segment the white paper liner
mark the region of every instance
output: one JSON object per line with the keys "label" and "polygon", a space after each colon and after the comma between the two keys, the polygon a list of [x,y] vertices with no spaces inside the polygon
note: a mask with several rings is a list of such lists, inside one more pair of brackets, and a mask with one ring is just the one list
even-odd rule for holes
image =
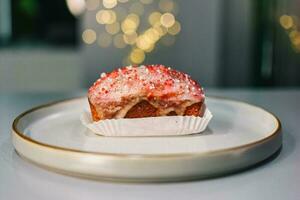
{"label": "white paper liner", "polygon": [[181,135],[185,135],[197,133],[204,131],[212,117],[211,112],[206,108],[205,112],[203,117],[188,116],[170,116],[154,117],[140,118],[128,119],[124,118],[120,119],[115,119],[101,120],[97,122],[92,121],[91,113],[88,111],[84,111],[81,116],[80,119],[83,125],[85,126],[96,134],[104,136],[164,136]]}

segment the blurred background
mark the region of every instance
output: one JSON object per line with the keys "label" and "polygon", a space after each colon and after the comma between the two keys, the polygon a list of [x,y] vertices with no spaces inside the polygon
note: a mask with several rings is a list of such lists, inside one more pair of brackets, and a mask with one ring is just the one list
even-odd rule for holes
{"label": "blurred background", "polygon": [[117,67],[133,64],[152,64],[157,63],[167,65],[190,74],[205,87],[227,88],[262,87],[300,87],[300,1],[296,0],[147,0],[53,0],[49,1],[27,0],[0,0],[0,93],[5,92],[68,91],[87,87],[98,78],[102,72],[107,72]]}

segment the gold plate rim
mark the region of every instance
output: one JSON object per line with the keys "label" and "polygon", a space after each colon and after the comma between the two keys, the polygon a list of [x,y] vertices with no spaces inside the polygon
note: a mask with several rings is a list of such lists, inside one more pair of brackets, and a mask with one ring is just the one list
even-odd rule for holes
{"label": "gold plate rim", "polygon": [[40,142],[31,138],[27,136],[18,129],[17,126],[19,122],[24,116],[40,109],[50,107],[57,104],[71,102],[69,101],[74,101],[85,98],[87,97],[78,97],[55,101],[37,106],[30,109],[22,113],[15,118],[12,124],[12,133],[17,135],[23,140],[32,144],[37,145],[41,147],[53,150],[66,152],[71,153],[87,154],[101,156],[105,156],[121,158],[132,158],[136,159],[139,158],[143,159],[154,158],[158,159],[159,158],[174,158],[183,157],[198,156],[209,155],[227,152],[231,152],[237,150],[241,150],[249,148],[266,142],[273,139],[281,133],[281,123],[279,119],[276,115],[269,111],[261,107],[242,101],[224,97],[216,96],[208,96],[208,98],[215,99],[219,99],[233,102],[243,104],[254,107],[268,113],[275,119],[277,125],[273,132],[269,136],[257,141],[234,147],[221,149],[212,151],[203,152],[183,153],[161,154],[136,154],[110,153],[98,152],[86,151],[69,148],[52,145]]}

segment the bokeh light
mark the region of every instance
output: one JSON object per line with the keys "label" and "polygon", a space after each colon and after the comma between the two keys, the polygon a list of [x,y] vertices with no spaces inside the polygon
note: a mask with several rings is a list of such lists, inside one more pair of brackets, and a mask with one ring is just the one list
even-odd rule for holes
{"label": "bokeh light", "polygon": [[299,32],[295,30],[294,30],[290,32],[289,35],[289,36],[291,40],[295,38],[295,36],[296,38],[298,34],[299,36]]}
{"label": "bokeh light", "polygon": [[123,35],[121,34],[116,34],[118,35],[114,36],[113,41],[114,46],[117,48],[124,48],[126,47],[126,43],[124,42]]}
{"label": "bokeh light", "polygon": [[139,25],[140,20],[139,19],[138,15],[134,14],[129,14],[123,22],[122,21],[121,27],[122,31],[126,34],[128,34],[132,33],[136,31]]}
{"label": "bokeh light", "polygon": [[82,38],[83,42],[87,44],[91,44],[95,42],[96,38],[97,38],[96,33],[94,30],[90,29],[85,29],[87,30],[84,30],[82,34]]}
{"label": "bokeh light", "polygon": [[110,46],[112,42],[112,36],[107,33],[104,32],[99,34],[97,42],[100,47],[104,47],[105,48]]}
{"label": "bokeh light", "polygon": [[291,40],[293,44],[293,45],[298,46],[300,45],[300,33],[297,31],[295,31],[294,34],[291,35],[290,33],[290,36]]}
{"label": "bokeh light", "polygon": [[[90,31],[83,33],[83,39],[87,44],[91,44],[97,40],[98,45],[101,47],[108,47],[112,45],[117,48],[125,48],[128,44],[132,49],[128,56],[123,59],[123,64],[127,64],[132,63],[137,64],[141,63],[145,60],[146,54],[152,52],[156,47],[159,42],[166,46],[172,46],[175,42],[175,35],[179,34],[182,28],[180,22],[175,19],[175,16],[178,11],[178,4],[173,0],[131,0],[133,1],[125,0],[86,0],[86,10],[93,10],[100,9],[96,14],[96,20],[99,24],[104,25],[105,32],[103,32],[98,35],[92,29],[93,33]],[[150,24],[145,24],[145,19]]]}
{"label": "bokeh light", "polygon": [[151,42],[152,43],[153,43],[157,42],[160,37],[160,35],[159,31],[155,30],[157,29],[151,28],[149,29],[144,33],[145,37],[149,39]]}
{"label": "bokeh light", "polygon": [[167,28],[164,27],[159,25],[155,25],[153,28],[157,30],[160,36],[164,36],[167,32]]}
{"label": "bokeh light", "polygon": [[104,7],[108,9],[114,8],[117,4],[117,0],[103,0],[103,2],[102,2]]}
{"label": "bokeh light", "polygon": [[114,11],[110,10],[101,10],[97,12],[96,17],[96,21],[100,24],[111,24],[115,22],[116,20],[116,13]]}
{"label": "bokeh light", "polygon": [[161,13],[157,12],[153,12],[149,15],[148,20],[149,24],[151,24],[153,26],[158,23],[160,23]]}
{"label": "bokeh light", "polygon": [[116,34],[117,33],[120,31],[120,26],[119,22],[114,22],[116,23],[110,24],[105,25],[105,29],[107,32],[108,33],[112,35]]}
{"label": "bokeh light", "polygon": [[282,15],[280,18],[280,20],[279,20],[282,27],[286,29],[289,29],[293,27],[294,23],[293,18],[290,16],[286,15]]}
{"label": "bokeh light", "polygon": [[135,50],[134,48],[130,54],[130,58],[129,56],[131,62],[135,64],[139,64],[143,62],[145,59],[145,54],[143,50],[136,48]]}
{"label": "bokeh light", "polygon": [[179,22],[177,20],[172,27],[171,27],[167,30],[169,34],[173,35],[177,35],[180,31],[181,30],[181,26]]}
{"label": "bokeh light", "polygon": [[164,27],[169,28],[173,26],[175,22],[175,18],[173,14],[171,13],[165,13],[161,16],[160,21],[160,22]]}
{"label": "bokeh light", "polygon": [[125,34],[123,36],[124,42],[128,44],[133,45],[135,43],[138,36],[136,32],[131,32],[133,33]]}
{"label": "bokeh light", "polygon": [[154,50],[155,46],[155,44],[153,44],[149,46],[150,47],[144,50],[144,51],[148,53],[152,52]]}
{"label": "bokeh light", "polygon": [[300,51],[300,33],[298,30],[297,24],[298,20],[297,16],[282,15],[279,19],[279,22],[281,26],[285,29],[286,33],[287,33],[290,40],[291,45],[295,52],[299,53]]}
{"label": "bokeh light", "polygon": [[68,0],[66,1],[67,5],[67,6],[70,12],[75,16],[77,16],[83,13],[86,7],[86,5],[85,0]]}
{"label": "bokeh light", "polygon": [[139,36],[136,41],[136,45],[139,49],[144,50],[149,49],[153,43],[144,35],[140,36]]}
{"label": "bokeh light", "polygon": [[134,21],[137,25],[138,26],[140,22],[140,19],[138,15],[134,14],[132,14],[132,13],[128,15],[127,18]]}

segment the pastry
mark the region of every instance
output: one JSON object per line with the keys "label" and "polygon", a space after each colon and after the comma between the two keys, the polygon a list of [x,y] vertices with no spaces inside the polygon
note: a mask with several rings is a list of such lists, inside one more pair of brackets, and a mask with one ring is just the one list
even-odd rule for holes
{"label": "pastry", "polygon": [[204,105],[205,96],[203,90],[197,82],[192,80],[190,76],[186,74],[162,65],[143,65],[139,66],[129,66],[120,68],[115,70],[110,73],[102,73],[100,78],[88,89],[88,99],[91,111],[92,117],[95,122],[100,120],[126,118],[140,118],[166,116],[203,116],[205,109],[205,103]]}

